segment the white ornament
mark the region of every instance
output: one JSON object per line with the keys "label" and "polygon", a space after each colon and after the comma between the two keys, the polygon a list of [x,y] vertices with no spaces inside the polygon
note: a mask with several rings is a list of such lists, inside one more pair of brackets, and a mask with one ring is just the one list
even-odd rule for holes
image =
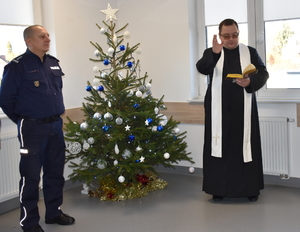
{"label": "white ornament", "polygon": [[98,56],[99,58],[100,54],[99,50],[95,50],[94,54],[97,58]]}
{"label": "white ornament", "polygon": [[114,160],[113,164],[114,162],[114,166],[115,166],[119,163],[118,162],[117,160]]}
{"label": "white ornament", "polygon": [[95,114],[94,112],[93,118],[96,119],[100,119],[102,116],[100,113],[96,112]]}
{"label": "white ornament", "polygon": [[90,144],[94,144],[95,141],[94,138],[90,137],[91,138],[88,138],[87,142]]}
{"label": "white ornament", "polygon": [[106,72],[102,72],[101,75],[102,78],[104,78],[108,75],[107,74]]}
{"label": "white ornament", "polygon": [[83,194],[86,194],[87,195],[89,191],[89,186],[85,183],[83,183],[83,190],[81,190],[82,195]]}
{"label": "white ornament", "polygon": [[142,95],[143,95],[141,91],[138,90],[138,92],[137,90],[135,95],[138,97],[142,97]]}
{"label": "white ornament", "polygon": [[154,110],[155,114],[158,114],[159,113],[159,109],[156,107]]}
{"label": "white ornament", "polygon": [[97,73],[101,70],[100,69],[98,66],[94,66],[93,68],[93,72],[96,73]]}
{"label": "white ornament", "polygon": [[116,119],[116,124],[119,125],[121,125],[123,123],[123,119],[119,117]]}
{"label": "white ornament", "polygon": [[111,46],[108,50],[108,54],[112,55],[114,52],[114,50]]}
{"label": "white ornament", "polygon": [[165,153],[164,156],[165,159],[169,159],[170,158],[170,154],[169,153]]}
{"label": "white ornament", "polygon": [[157,126],[153,126],[152,129],[153,132],[156,132],[157,130]]}
{"label": "white ornament", "polygon": [[140,162],[144,162],[145,158],[146,157],[141,156],[140,158]]}
{"label": "white ornament", "polygon": [[70,153],[73,154],[78,154],[81,150],[81,144],[78,142],[72,142],[74,143],[70,144],[68,148]]}
{"label": "white ornament", "polygon": [[101,160],[97,163],[97,167],[100,169],[102,169],[106,168],[106,162]]}
{"label": "white ornament", "polygon": [[189,169],[190,174],[191,173],[194,173],[195,169],[195,168],[191,166]]}
{"label": "white ornament", "polygon": [[116,15],[115,17],[115,13],[119,10],[117,9],[112,9],[109,3],[108,2],[108,6],[106,10],[101,10],[102,13],[106,14],[106,20],[105,18],[106,22],[108,20],[113,21],[113,19],[117,20]]}
{"label": "white ornament", "polygon": [[108,112],[104,114],[104,119],[110,121],[114,118],[113,117],[111,113]]}
{"label": "white ornament", "polygon": [[96,78],[93,80],[93,84],[96,86],[99,86],[100,84],[100,79]]}
{"label": "white ornament", "polygon": [[122,183],[125,181],[125,177],[123,176],[119,176],[118,179],[119,182]]}
{"label": "white ornament", "polygon": [[130,157],[131,153],[128,149],[125,149],[123,154],[122,155],[123,158],[126,159]]}
{"label": "white ornament", "polygon": [[129,31],[125,31],[124,34],[124,38],[129,39],[131,35]]}
{"label": "white ornament", "polygon": [[130,131],[130,126],[128,124],[125,128],[126,131]]}
{"label": "white ornament", "polygon": [[161,126],[165,126],[166,125],[168,121],[167,116],[163,115],[164,114],[160,114],[156,117],[159,117],[160,121],[159,123]]}
{"label": "white ornament", "polygon": [[142,150],[142,149],[139,145],[136,149],[136,151],[138,151]]}
{"label": "white ornament", "polygon": [[180,129],[177,127],[173,129],[173,130],[175,134],[179,134],[180,133]]}
{"label": "white ornament", "polygon": [[137,48],[135,52],[139,55],[143,52],[142,51],[140,48]]}
{"label": "white ornament", "polygon": [[101,28],[100,31],[101,34],[105,34],[106,33],[106,29],[105,28]]}
{"label": "white ornament", "polygon": [[115,144],[115,148],[114,149],[116,154],[119,154],[119,149],[117,144]]}
{"label": "white ornament", "polygon": [[115,34],[114,33],[113,38],[114,43],[117,43],[117,35]]}
{"label": "white ornament", "polygon": [[90,146],[90,144],[86,142],[83,144],[83,149],[87,150]]}
{"label": "white ornament", "polygon": [[82,122],[84,123],[81,123],[80,127],[82,130],[86,130],[88,128],[88,124],[86,122]]}
{"label": "white ornament", "polygon": [[152,87],[151,83],[146,83],[145,87],[146,85],[146,89],[150,89]]}

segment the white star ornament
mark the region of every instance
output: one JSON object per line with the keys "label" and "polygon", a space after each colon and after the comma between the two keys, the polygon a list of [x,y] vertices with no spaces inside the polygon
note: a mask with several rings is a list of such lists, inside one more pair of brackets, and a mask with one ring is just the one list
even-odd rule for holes
{"label": "white star ornament", "polygon": [[117,20],[116,15],[115,17],[115,13],[119,10],[117,9],[112,9],[109,3],[108,2],[108,6],[106,10],[101,10],[102,13],[106,14],[106,21],[108,20],[113,21],[113,19]]}

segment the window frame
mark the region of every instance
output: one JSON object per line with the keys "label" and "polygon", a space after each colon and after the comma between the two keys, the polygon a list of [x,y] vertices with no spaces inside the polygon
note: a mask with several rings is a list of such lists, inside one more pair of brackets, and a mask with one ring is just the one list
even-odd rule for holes
{"label": "window frame", "polygon": [[[264,10],[264,5],[263,0],[247,0],[247,12],[248,34],[248,45],[256,48],[260,56],[266,65],[265,31]],[[283,89],[267,88],[265,84],[257,93],[257,100],[261,102],[300,102],[300,88],[281,88]],[[197,10],[198,18],[194,18],[198,23],[197,31],[198,39],[197,38],[198,44],[198,59],[194,61],[196,63],[199,58],[202,57],[203,51],[207,48],[206,43],[205,19],[204,4],[204,0],[195,0],[195,6]],[[206,78],[204,75],[198,74],[198,76],[192,78],[197,78],[199,83],[198,88],[198,95],[192,94],[192,101],[203,101],[205,96],[206,88]],[[201,15],[201,18],[198,16]]]}

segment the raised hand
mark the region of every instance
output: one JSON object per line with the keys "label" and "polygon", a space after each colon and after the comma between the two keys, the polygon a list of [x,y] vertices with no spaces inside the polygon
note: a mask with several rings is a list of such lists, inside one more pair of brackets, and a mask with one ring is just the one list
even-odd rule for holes
{"label": "raised hand", "polygon": [[222,40],[220,44],[217,39],[217,35],[214,35],[213,38],[213,43],[212,41],[213,46],[212,47],[212,51],[217,54],[221,52],[223,48],[223,42]]}

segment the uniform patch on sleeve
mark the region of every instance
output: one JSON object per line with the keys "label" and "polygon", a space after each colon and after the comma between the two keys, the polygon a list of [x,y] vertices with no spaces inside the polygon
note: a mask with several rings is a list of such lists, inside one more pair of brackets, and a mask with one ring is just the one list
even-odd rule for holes
{"label": "uniform patch on sleeve", "polygon": [[49,67],[53,70],[60,70],[60,67],[58,66],[51,66]]}

